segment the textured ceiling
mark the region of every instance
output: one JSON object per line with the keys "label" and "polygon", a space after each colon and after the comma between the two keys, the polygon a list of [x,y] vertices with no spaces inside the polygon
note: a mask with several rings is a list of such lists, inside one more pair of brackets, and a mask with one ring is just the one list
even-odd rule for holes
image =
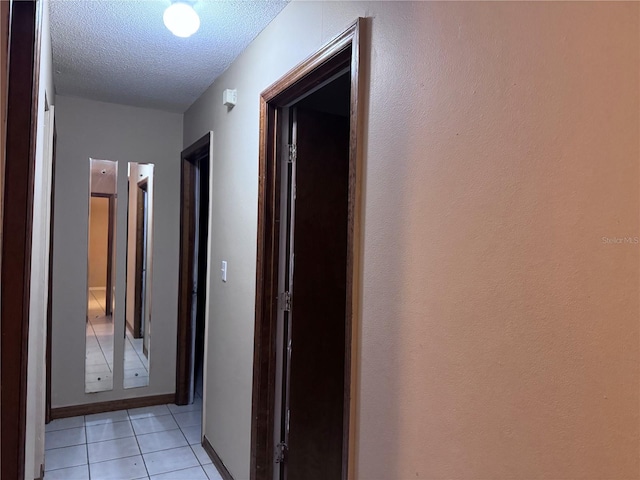
{"label": "textured ceiling", "polygon": [[200,30],[190,38],[179,38],[170,33],[163,24],[163,12],[170,4],[170,0],[51,0],[50,9],[55,85],[57,94],[75,96],[108,102],[179,112],[184,112],[287,4],[286,0],[258,0],[230,1],[200,0],[193,5],[201,20]]}

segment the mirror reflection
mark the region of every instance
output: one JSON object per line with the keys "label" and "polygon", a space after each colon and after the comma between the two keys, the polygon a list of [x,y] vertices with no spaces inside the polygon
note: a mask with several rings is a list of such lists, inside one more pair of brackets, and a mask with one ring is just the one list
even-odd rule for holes
{"label": "mirror reflection", "polygon": [[113,161],[90,159],[90,198],[88,224],[88,298],[86,326],[85,392],[90,393],[111,390],[113,386],[113,354],[114,336],[113,313],[115,305],[115,239],[117,184],[117,162]]}
{"label": "mirror reflection", "polygon": [[127,282],[124,363],[124,388],[142,387],[149,385],[149,364],[152,329],[151,301],[153,208],[153,181],[154,165],[131,162],[128,165],[128,223],[127,246],[127,269],[126,276]]}

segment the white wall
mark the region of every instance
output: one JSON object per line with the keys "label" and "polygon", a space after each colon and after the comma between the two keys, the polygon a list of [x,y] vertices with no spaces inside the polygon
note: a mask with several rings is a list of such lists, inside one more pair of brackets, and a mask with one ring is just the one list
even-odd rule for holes
{"label": "white wall", "polygon": [[[180,153],[182,145],[182,115],[61,96],[57,96],[56,112],[58,129],[54,240],[52,369],[52,408],[126,398],[171,393],[175,392],[175,369],[179,228]],[[85,328],[87,279],[86,262],[78,259],[87,259],[87,233],[89,157],[118,161],[118,194],[116,238],[116,293],[115,326],[117,332],[124,332],[125,290],[125,262],[127,222],[127,162],[153,163],[155,167],[152,296],[154,335],[151,353],[150,385],[142,388],[123,390],[123,336],[116,336],[114,351],[114,391],[84,394]]]}
{"label": "white wall", "polygon": [[50,34],[48,0],[42,3],[42,26],[38,110],[38,120],[36,144],[36,159],[35,163],[32,244],[28,363],[27,378],[27,410],[25,456],[25,480],[30,480],[40,477],[40,470],[44,460],[44,425],[46,385],[46,326],[48,297],[50,196],[51,192],[51,147],[52,133],[50,123],[53,116],[45,111],[45,97],[51,112],[55,103],[55,92],[53,82],[52,55]]}
{"label": "white wall", "polygon": [[[638,3],[572,2],[292,2],[184,115],[184,146],[213,129],[212,266],[228,260],[228,283],[213,275],[208,332],[205,434],[236,479],[249,478],[255,278],[259,103],[259,93],[360,16],[371,17],[370,74],[366,103],[363,217],[361,314],[358,320],[355,478],[370,480],[422,478],[636,478],[638,470],[639,245],[604,243],[602,237],[639,235],[639,7]],[[225,87],[238,89],[238,105],[228,113],[220,101]]]}

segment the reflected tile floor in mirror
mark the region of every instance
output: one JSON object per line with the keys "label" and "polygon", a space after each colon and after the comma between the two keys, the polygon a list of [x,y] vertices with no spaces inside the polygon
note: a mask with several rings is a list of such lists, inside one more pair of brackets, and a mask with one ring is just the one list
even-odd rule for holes
{"label": "reflected tile floor in mirror", "polygon": [[126,336],[124,358],[124,388],[129,388],[147,386],[149,383],[148,364],[148,360],[143,351],[143,338],[134,338],[126,328]]}
{"label": "reflected tile floor in mirror", "polygon": [[86,353],[85,376],[85,392],[93,392],[111,390],[113,386],[113,324],[111,316],[105,316],[105,288],[93,288],[89,291],[88,314],[88,321],[86,325]]}
{"label": "reflected tile floor in mirror", "polygon": [[[105,288],[92,288],[89,293],[88,318],[86,329],[86,351],[85,392],[96,392],[109,390],[113,389],[113,324],[111,316],[105,316]],[[143,351],[143,339],[134,339],[127,330],[124,357],[124,388],[143,387],[149,384],[148,361]]]}
{"label": "reflected tile floor in mirror", "polygon": [[201,437],[202,398],[197,394],[193,405],[179,406],[169,404],[54,420],[46,426],[45,441],[45,480],[62,480],[83,479],[88,480],[125,479],[177,480],[181,479],[196,480],[223,480],[200,443]]}

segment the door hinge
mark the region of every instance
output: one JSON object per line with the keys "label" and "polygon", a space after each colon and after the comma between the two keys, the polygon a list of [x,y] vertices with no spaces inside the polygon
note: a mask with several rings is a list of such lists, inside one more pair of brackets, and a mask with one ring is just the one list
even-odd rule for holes
{"label": "door hinge", "polygon": [[284,291],[286,292],[283,292],[281,297],[282,299],[282,309],[287,312],[291,312],[291,295],[289,291]]}
{"label": "door hinge", "polygon": [[293,163],[296,161],[297,157],[297,146],[294,144],[289,144],[288,146],[289,152],[288,159],[288,163]]}
{"label": "door hinge", "polygon": [[283,463],[285,460],[287,449],[288,448],[286,443],[285,442],[281,442],[276,445],[275,450],[275,463]]}

